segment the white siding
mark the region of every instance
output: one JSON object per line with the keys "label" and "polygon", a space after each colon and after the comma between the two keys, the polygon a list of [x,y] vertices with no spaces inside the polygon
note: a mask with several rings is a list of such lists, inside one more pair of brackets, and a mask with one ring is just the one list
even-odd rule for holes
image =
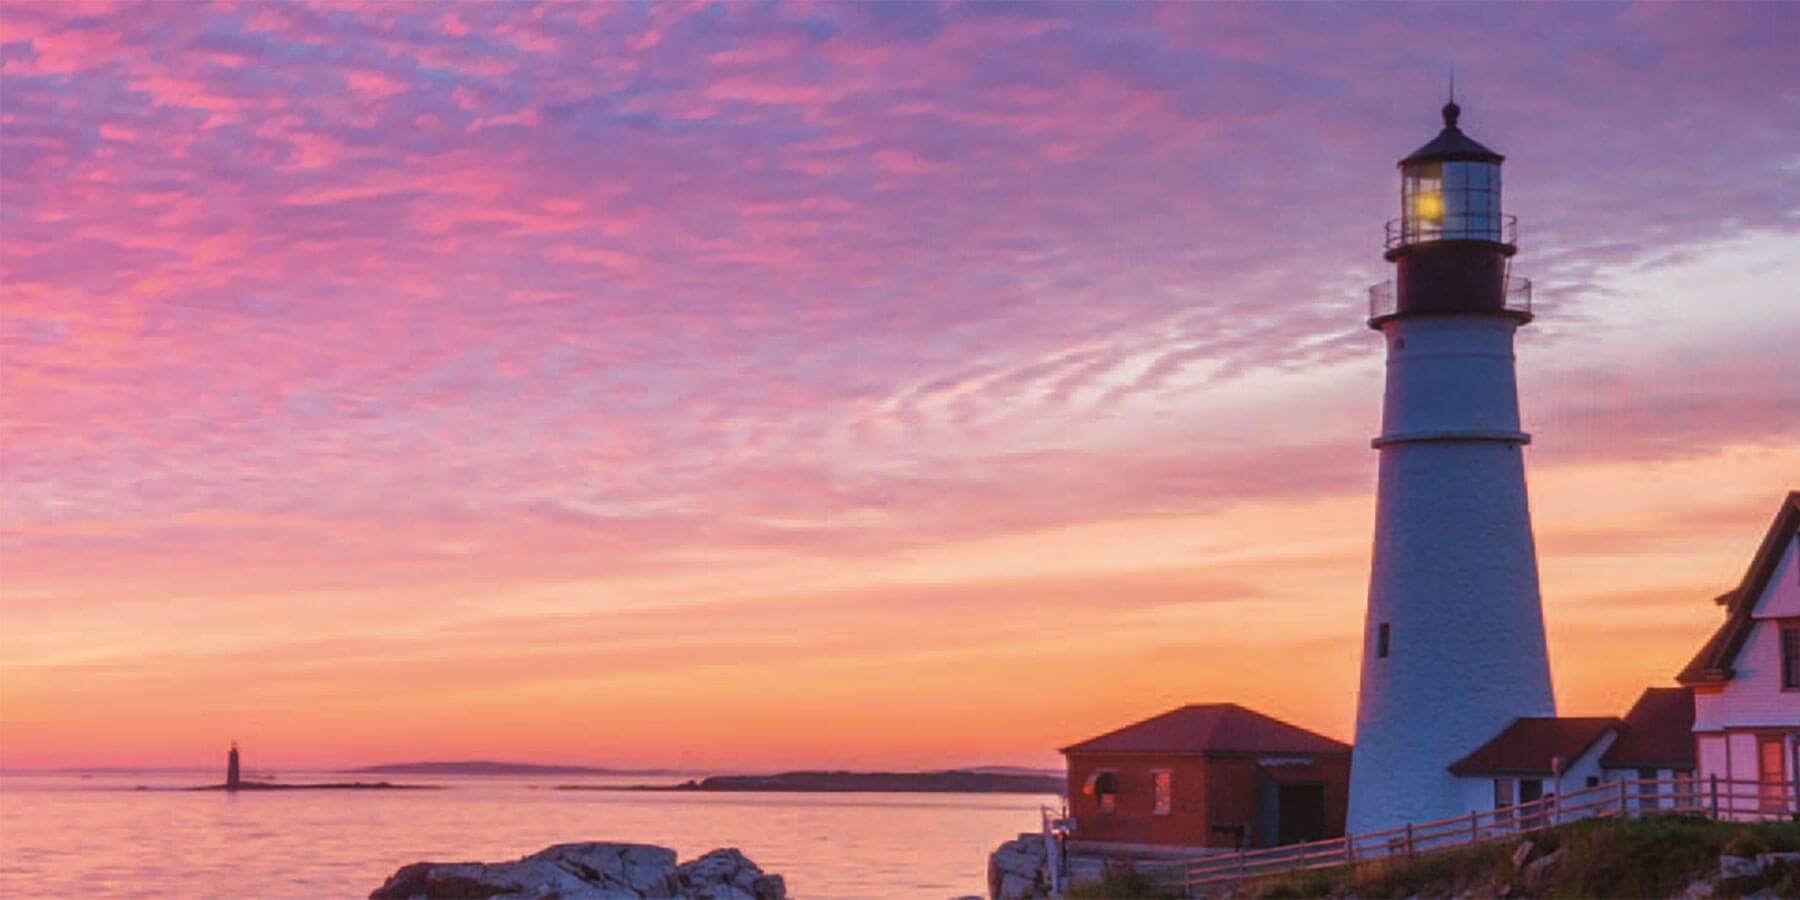
{"label": "white siding", "polygon": [[1695,723],[1692,729],[1697,733],[1721,731],[1725,726],[1725,712],[1726,708],[1722,695],[1710,693],[1701,693],[1696,691],[1694,695],[1695,711]]}
{"label": "white siding", "polygon": [[[1790,538],[1775,571],[1760,596],[1752,603],[1754,626],[1736,660],[1731,664],[1735,674],[1716,698],[1704,698],[1712,701],[1712,710],[1697,702],[1696,731],[1750,727],[1800,728],[1800,691],[1782,689],[1780,627],[1775,617],[1800,616],[1800,539]],[[1737,759],[1734,746],[1733,763],[1736,768]],[[1703,720],[1700,715],[1703,710],[1708,714]]]}
{"label": "white siding", "polygon": [[1756,766],[1757,740],[1754,733],[1731,733],[1726,736],[1728,745],[1728,777],[1737,780],[1754,780],[1757,776]]}
{"label": "white siding", "polygon": [[1800,537],[1789,541],[1774,575],[1753,609],[1753,615],[1758,618],[1785,617],[1800,617],[1800,560],[1796,560],[1800,552]]}
{"label": "white siding", "polygon": [[[1695,729],[1699,754],[1696,777],[1703,781],[1714,775],[1721,779],[1755,780],[1758,776],[1757,732],[1786,731],[1800,734],[1800,691],[1784,690],[1781,685],[1780,627],[1776,617],[1800,616],[1800,541],[1790,537],[1774,573],[1761,595],[1752,602],[1754,623],[1736,659],[1731,664],[1734,674],[1718,694],[1695,694]],[[1792,751],[1787,755],[1788,768],[1794,768]]]}
{"label": "white siding", "polygon": [[1726,755],[1727,751],[1724,734],[1709,733],[1696,735],[1697,743],[1697,766],[1695,777],[1702,780],[1715,776],[1722,778],[1729,778]]}
{"label": "white siding", "polygon": [[[1800,727],[1800,691],[1782,689],[1780,681],[1780,626],[1774,620],[1758,619],[1733,665],[1735,674],[1716,698],[1717,709],[1707,723],[1707,728],[1776,727]],[[1696,730],[1702,728],[1697,704]]]}

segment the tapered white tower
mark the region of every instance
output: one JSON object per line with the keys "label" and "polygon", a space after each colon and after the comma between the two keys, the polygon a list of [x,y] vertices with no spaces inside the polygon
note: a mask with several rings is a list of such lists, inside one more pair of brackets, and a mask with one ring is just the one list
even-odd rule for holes
{"label": "tapered white tower", "polygon": [[1516,251],[1516,219],[1501,213],[1501,156],[1467,137],[1458,128],[1459,107],[1453,102],[1443,108],[1445,127],[1436,138],[1400,162],[1402,217],[1388,223],[1386,259],[1397,264],[1396,280],[1371,288],[1371,327],[1383,333],[1388,349],[1382,433],[1372,444],[1379,450],[1379,489],[1348,815],[1351,834],[1465,815],[1479,804],[1446,768],[1487,741],[1518,717],[1555,715],[1522,457],[1529,436],[1521,431],[1513,353],[1514,332],[1532,319],[1529,281],[1510,277],[1510,261]]}

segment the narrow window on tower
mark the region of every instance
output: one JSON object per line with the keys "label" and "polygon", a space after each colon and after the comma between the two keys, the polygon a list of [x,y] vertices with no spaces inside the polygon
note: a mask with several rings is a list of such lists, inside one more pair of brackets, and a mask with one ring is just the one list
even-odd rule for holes
{"label": "narrow window on tower", "polygon": [[1381,623],[1378,627],[1376,654],[1378,658],[1385,658],[1389,656],[1390,646],[1390,623]]}

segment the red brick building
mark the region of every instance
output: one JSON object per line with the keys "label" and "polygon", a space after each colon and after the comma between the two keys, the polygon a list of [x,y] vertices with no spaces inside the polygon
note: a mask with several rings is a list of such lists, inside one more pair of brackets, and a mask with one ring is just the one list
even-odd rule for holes
{"label": "red brick building", "polygon": [[1068,766],[1070,815],[1075,821],[1072,839],[1126,844],[1216,848],[1261,847],[1340,836],[1344,829],[1351,757],[1351,746],[1230,703],[1186,706],[1062,749]]}

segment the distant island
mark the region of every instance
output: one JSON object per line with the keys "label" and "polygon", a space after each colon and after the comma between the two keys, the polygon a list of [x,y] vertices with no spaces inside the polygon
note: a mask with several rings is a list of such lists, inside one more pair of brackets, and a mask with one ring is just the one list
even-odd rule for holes
{"label": "distant island", "polygon": [[269,782],[239,781],[234,784],[218,784],[184,789],[190,791],[278,791],[301,790],[431,790],[442,789],[434,785],[401,785],[388,782],[310,783],[285,784]]}
{"label": "distant island", "polygon": [[802,771],[765,775],[723,775],[666,786],[639,785],[623,786],[563,785],[558,790],[702,791],[727,792],[854,792],[1061,794],[1067,783],[1062,775],[1009,773],[972,770],[945,770],[910,773],[827,771]]}
{"label": "distant island", "polygon": [[[437,789],[436,785],[397,785],[389,782],[283,783],[243,780],[239,746],[235,740],[231,742],[227,757],[224,783],[181,789],[188,791],[220,791],[234,793],[246,791],[339,790],[428,790]],[[141,785],[137,790],[149,790]]]}
{"label": "distant island", "polygon": [[594,767],[561,765],[542,765],[522,763],[478,760],[474,761],[434,761],[388,764],[341,770],[348,773],[359,774],[456,775],[497,776],[520,775],[621,775],[662,776],[685,773],[667,769],[625,770]]}

